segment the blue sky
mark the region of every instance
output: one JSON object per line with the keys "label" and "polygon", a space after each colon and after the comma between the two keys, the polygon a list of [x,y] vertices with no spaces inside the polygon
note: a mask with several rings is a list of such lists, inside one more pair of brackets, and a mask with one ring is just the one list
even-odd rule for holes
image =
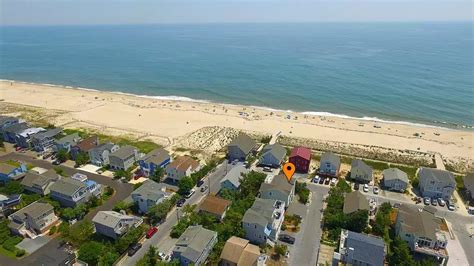
{"label": "blue sky", "polygon": [[472,20],[473,14],[473,0],[0,0],[0,25],[49,25],[124,24],[171,23],[193,23],[272,22],[355,21],[449,21]]}

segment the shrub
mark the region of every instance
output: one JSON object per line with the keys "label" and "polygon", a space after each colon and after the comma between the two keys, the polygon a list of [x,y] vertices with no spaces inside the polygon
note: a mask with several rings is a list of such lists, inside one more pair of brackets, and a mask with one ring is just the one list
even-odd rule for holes
{"label": "shrub", "polygon": [[16,257],[21,257],[25,255],[26,253],[26,251],[22,249],[17,249],[16,254],[15,253]]}
{"label": "shrub", "polygon": [[17,250],[16,245],[22,241],[22,238],[17,236],[15,236],[8,238],[3,244],[3,246],[5,249],[13,252]]}
{"label": "shrub", "polygon": [[57,230],[57,227],[56,226],[52,226],[49,231],[49,235],[53,235]]}

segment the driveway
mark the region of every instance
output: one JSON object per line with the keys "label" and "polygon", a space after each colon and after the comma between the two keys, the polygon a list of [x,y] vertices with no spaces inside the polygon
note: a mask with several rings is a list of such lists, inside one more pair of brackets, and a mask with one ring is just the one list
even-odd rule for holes
{"label": "driveway", "polygon": [[40,236],[34,239],[27,238],[23,239],[20,243],[15,246],[20,249],[24,249],[28,254],[32,254],[33,253],[40,248],[48,243],[51,239],[50,237],[46,236]]}

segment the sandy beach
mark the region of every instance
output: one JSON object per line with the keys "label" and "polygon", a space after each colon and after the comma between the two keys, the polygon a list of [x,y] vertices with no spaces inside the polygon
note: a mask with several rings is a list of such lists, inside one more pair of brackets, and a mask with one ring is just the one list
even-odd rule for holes
{"label": "sandy beach", "polygon": [[43,119],[58,126],[99,130],[112,134],[130,134],[137,138],[151,139],[167,147],[182,147],[215,151],[222,149],[240,129],[256,135],[270,135],[279,132],[290,143],[312,143],[325,150],[335,147],[360,150],[371,150],[378,149],[382,152],[405,154],[427,158],[437,153],[441,155],[445,162],[454,167],[457,171],[462,172],[473,168],[474,154],[474,132],[472,131],[414,125],[351,119],[329,116],[317,116],[299,113],[271,110],[255,107],[202,102],[182,101],[149,98],[123,94],[18,82],[0,81],[0,114],[21,116],[25,118],[33,113]]}

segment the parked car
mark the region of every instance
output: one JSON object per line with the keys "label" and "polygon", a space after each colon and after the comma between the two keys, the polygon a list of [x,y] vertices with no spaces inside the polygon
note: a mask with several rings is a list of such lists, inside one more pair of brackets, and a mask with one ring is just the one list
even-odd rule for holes
{"label": "parked car", "polygon": [[440,207],[441,205],[443,208],[446,204],[446,203],[442,198],[438,198],[438,203]]}
{"label": "parked car", "polygon": [[287,250],[285,254],[285,258],[289,258],[290,254],[289,250]]}
{"label": "parked car", "polygon": [[153,227],[149,228],[149,229],[146,234],[146,238],[148,239],[152,237],[158,230],[158,228],[156,227]]}
{"label": "parked car", "polygon": [[393,208],[399,209],[401,206],[401,204],[399,203],[394,203],[393,206]]}
{"label": "parked car", "polygon": [[294,244],[295,242],[295,238],[289,235],[283,234],[282,233],[279,237],[279,240],[286,243],[290,244]]}
{"label": "parked car", "polygon": [[321,177],[319,181],[319,184],[323,184],[325,182],[325,178]]}
{"label": "parked car", "polygon": [[158,252],[158,255],[161,261],[166,261],[166,262],[170,261],[170,255],[166,255],[166,254],[162,252]]}
{"label": "parked car", "polygon": [[337,178],[332,178],[330,184],[331,186],[335,186],[337,182]]}
{"label": "parked car", "polygon": [[269,167],[263,167],[263,171],[268,172],[272,172],[272,169]]}
{"label": "parked car", "polygon": [[58,160],[55,160],[55,162],[54,160],[52,164],[55,165],[59,165],[62,163]]}
{"label": "parked car", "polygon": [[359,185],[360,187],[359,183],[354,183],[354,190],[359,190]]}
{"label": "parked car", "polygon": [[203,192],[205,192],[208,188],[207,184],[206,186],[201,187],[200,191]]}
{"label": "parked car", "polygon": [[425,197],[424,200],[424,204],[426,205],[430,205],[430,203],[431,199],[429,197]]}
{"label": "parked car", "polygon": [[329,185],[330,181],[330,178],[328,177],[326,178],[324,183],[326,184],[324,185]]}
{"label": "parked car", "polygon": [[193,190],[192,188],[191,190],[187,192],[184,196],[185,198],[189,199],[195,192],[194,188]]}
{"label": "parked car", "polygon": [[438,204],[437,205],[437,200],[434,198],[431,199],[431,203],[433,206],[437,206]]}
{"label": "parked car", "polygon": [[176,204],[178,207],[182,207],[184,204],[186,200],[185,198],[182,198],[178,200]]}
{"label": "parked car", "polygon": [[364,184],[363,189],[364,192],[368,192],[369,191],[369,187],[368,184]]}
{"label": "parked car", "polygon": [[142,246],[142,244],[138,243],[134,243],[136,244],[132,244],[129,248],[128,252],[128,256],[133,256]]}
{"label": "parked car", "polygon": [[375,186],[373,188],[373,192],[374,194],[378,194],[379,192],[379,187]]}
{"label": "parked car", "polygon": [[317,183],[321,180],[320,179],[318,175],[317,175],[313,178],[312,182]]}
{"label": "parked car", "polygon": [[197,182],[197,187],[201,187],[204,183],[204,182],[202,179]]}
{"label": "parked car", "polygon": [[450,201],[446,201],[446,203],[448,210],[453,211],[455,211],[455,205]]}

